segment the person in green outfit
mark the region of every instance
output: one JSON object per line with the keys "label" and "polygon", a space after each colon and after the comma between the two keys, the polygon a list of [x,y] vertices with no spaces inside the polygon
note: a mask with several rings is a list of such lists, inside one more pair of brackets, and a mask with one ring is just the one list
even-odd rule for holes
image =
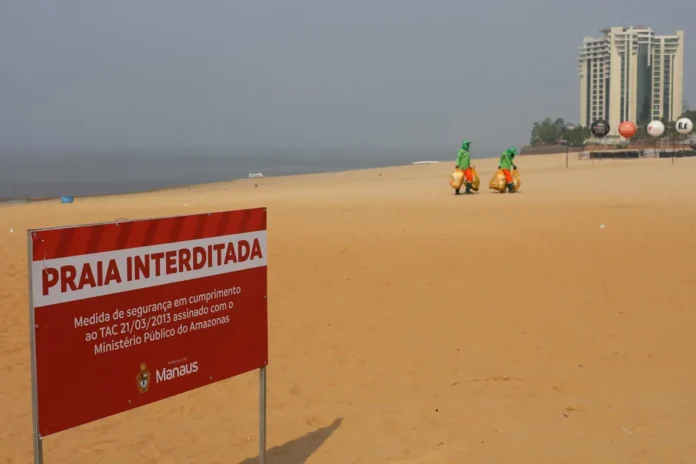
{"label": "person in green outfit", "polygon": [[498,169],[502,169],[506,179],[507,188],[511,193],[515,191],[514,180],[511,171],[513,169],[517,169],[516,165],[514,164],[513,160],[516,154],[516,150],[513,146],[503,152],[500,157]]}
{"label": "person in green outfit", "polygon": [[[465,178],[466,186],[465,194],[472,194],[471,190],[473,181],[473,172],[471,168],[470,159],[470,153],[469,151],[471,142],[469,140],[464,140],[459,150],[457,155],[455,168],[461,169],[464,173]],[[455,189],[455,194],[459,195],[459,189]]]}

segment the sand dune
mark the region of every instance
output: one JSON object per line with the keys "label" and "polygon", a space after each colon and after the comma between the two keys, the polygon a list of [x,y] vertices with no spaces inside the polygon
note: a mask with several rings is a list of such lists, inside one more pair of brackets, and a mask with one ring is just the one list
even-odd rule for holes
{"label": "sand dune", "polygon": [[[31,415],[25,231],[30,228],[263,206],[269,207],[269,317],[270,343],[268,437],[269,463],[572,463],[695,462],[696,362],[696,244],[696,160],[572,161],[568,170],[563,156],[522,157],[517,162],[523,175],[523,192],[513,195],[485,191],[496,160],[476,160],[483,191],[476,196],[454,196],[448,182],[452,162],[322,175],[256,179],[145,194],[82,199],[69,206],[56,201],[0,207],[1,286],[0,291],[0,464],[31,462]],[[257,375],[250,374],[46,438],[46,463],[253,463],[257,453]]]}

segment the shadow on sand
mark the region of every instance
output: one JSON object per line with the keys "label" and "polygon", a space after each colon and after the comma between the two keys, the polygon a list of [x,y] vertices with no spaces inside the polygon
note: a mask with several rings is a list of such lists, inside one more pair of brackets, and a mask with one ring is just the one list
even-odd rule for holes
{"label": "shadow on sand", "polygon": [[[343,420],[342,418],[338,418],[330,425],[308,433],[301,437],[295,439],[282,445],[268,449],[266,453],[266,464],[304,464],[309,458],[332,434],[339,427]],[[243,461],[239,464],[258,464],[258,456]]]}

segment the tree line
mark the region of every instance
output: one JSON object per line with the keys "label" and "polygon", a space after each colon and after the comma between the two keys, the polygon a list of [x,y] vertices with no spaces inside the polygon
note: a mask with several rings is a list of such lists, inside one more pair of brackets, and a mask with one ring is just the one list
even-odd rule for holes
{"label": "tree line", "polygon": [[576,146],[583,145],[585,140],[590,137],[590,133],[589,128],[578,125],[577,126],[566,123],[563,118],[558,118],[554,120],[547,118],[543,120],[535,122],[532,129],[530,143],[533,146],[561,144],[566,144]]}
{"label": "tree line", "polygon": [[[589,128],[578,125],[569,124],[562,118],[547,118],[541,121],[534,122],[531,132],[530,145],[534,146],[564,144],[575,146],[582,146],[585,142],[591,136]],[[631,140],[638,141],[652,139],[647,132],[648,122],[637,124],[637,133]],[[680,138],[680,135],[676,131],[674,122],[664,122],[665,128],[665,132],[662,137],[672,140]],[[689,110],[680,115],[696,122],[696,110]]]}

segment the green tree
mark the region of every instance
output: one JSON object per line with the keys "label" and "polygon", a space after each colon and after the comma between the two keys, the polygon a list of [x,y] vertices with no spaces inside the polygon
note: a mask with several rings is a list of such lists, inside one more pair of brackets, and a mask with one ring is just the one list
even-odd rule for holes
{"label": "green tree", "polygon": [[685,117],[696,123],[696,110],[686,110],[681,116],[681,117]]}
{"label": "green tree", "polygon": [[566,128],[561,137],[569,144],[573,146],[581,146],[585,144],[585,140],[590,137],[590,132],[588,128],[581,126],[576,126],[572,128]]}
{"label": "green tree", "polygon": [[555,141],[558,137],[558,131],[556,126],[551,118],[547,118],[542,121],[534,123],[531,135],[531,145],[537,145],[550,144],[555,143]]}
{"label": "green tree", "polygon": [[589,130],[581,126],[571,126],[566,123],[563,118],[558,118],[554,120],[547,118],[543,120],[535,122],[532,128],[530,140],[531,145],[535,146],[544,145],[550,145],[562,143],[567,143],[575,146],[579,146],[584,144],[585,139],[589,137]]}

